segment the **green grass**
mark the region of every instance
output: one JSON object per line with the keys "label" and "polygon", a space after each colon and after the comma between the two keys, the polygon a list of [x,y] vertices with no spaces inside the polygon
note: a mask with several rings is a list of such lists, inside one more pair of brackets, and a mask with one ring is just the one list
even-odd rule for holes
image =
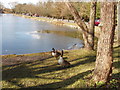
{"label": "green grass", "polygon": [[[89,79],[86,78],[92,75],[92,71],[94,68],[95,61],[96,55],[95,51],[91,51],[89,52],[84,49],[79,49],[81,50],[75,50],[65,51],[64,56],[65,60],[69,61],[71,64],[71,66],[69,67],[63,67],[57,64],[57,60],[53,57],[50,57],[46,59],[42,60],[43,59],[35,60],[30,62],[26,62],[18,64],[12,65],[4,65],[2,68],[2,88],[54,88],[58,89],[69,88],[87,88],[91,87],[88,83]],[[115,68],[114,67],[113,73],[113,77],[115,80],[112,80],[109,85],[110,86],[117,87],[117,85],[119,81],[117,79],[119,78],[120,74],[118,71],[119,69],[120,71],[120,66],[117,64],[120,63],[118,60],[119,56],[118,55],[119,49],[120,47],[116,47],[114,50],[114,62],[113,64]],[[29,57],[34,55],[43,55],[43,54],[37,53],[38,54],[34,54],[24,55]],[[45,54],[45,52],[44,55],[47,55],[50,56],[50,53]],[[15,57],[19,55],[17,55],[13,56],[13,54],[12,57]],[[10,58],[11,56],[10,56],[6,58]],[[115,83],[116,81],[117,83]]]}

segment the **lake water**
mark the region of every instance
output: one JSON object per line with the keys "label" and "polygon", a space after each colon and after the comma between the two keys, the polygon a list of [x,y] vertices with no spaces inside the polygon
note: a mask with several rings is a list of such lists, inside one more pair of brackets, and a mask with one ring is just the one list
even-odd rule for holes
{"label": "lake water", "polygon": [[[58,26],[45,22],[28,19],[12,15],[13,14],[1,14],[0,17],[0,21],[3,21],[1,22],[0,23],[0,28],[2,25],[2,55],[7,54],[20,54],[33,53],[44,52],[51,51],[51,48],[54,48],[59,50],[62,49],[67,49],[71,46],[75,44],[78,44],[81,48],[82,46],[82,41],[76,34],[79,32],[75,29],[73,29],[68,27],[62,26]],[[1,28],[0,31],[1,33]],[[76,35],[71,35],[74,34]]]}

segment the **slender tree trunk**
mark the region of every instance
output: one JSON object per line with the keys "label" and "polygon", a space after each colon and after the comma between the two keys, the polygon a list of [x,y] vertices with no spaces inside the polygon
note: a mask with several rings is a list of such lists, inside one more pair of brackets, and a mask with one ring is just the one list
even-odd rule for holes
{"label": "slender tree trunk", "polygon": [[120,1],[118,1],[117,8],[117,33],[119,33],[115,36],[117,36],[118,45],[120,45]]}
{"label": "slender tree trunk", "polygon": [[101,2],[101,22],[103,26],[102,25],[100,36],[98,41],[97,50],[97,55],[95,69],[93,75],[93,79],[95,82],[104,81],[102,82],[107,82],[109,79],[111,72],[112,74],[112,70],[113,56],[112,57],[113,45],[114,36],[115,26],[115,4],[114,2],[110,2],[104,1],[106,2]]}
{"label": "slender tree trunk", "polygon": [[94,33],[95,25],[96,11],[96,3],[98,3],[93,0],[91,3],[91,7],[90,16],[90,23],[89,32],[92,33],[88,35],[88,39],[90,44],[93,50],[94,48]]}
{"label": "slender tree trunk", "polygon": [[75,22],[76,22],[81,29],[83,33],[84,45],[85,48],[91,50],[92,50],[92,48],[88,40],[88,35],[89,33],[90,35],[89,30],[87,26],[81,19],[81,17],[78,12],[73,5],[69,2],[65,2],[65,4],[66,4],[68,8],[71,12],[74,17]]}

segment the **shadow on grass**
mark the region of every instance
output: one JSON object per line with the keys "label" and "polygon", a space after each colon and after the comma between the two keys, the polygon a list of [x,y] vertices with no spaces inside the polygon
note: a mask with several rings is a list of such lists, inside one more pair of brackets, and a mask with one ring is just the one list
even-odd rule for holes
{"label": "shadow on grass", "polygon": [[120,45],[116,47],[115,46],[113,52],[113,56],[114,58],[118,58],[119,60],[120,56]]}
{"label": "shadow on grass", "polygon": [[[95,61],[95,57],[85,57],[85,60],[82,61],[80,61],[76,63],[71,65],[71,66],[68,66],[68,67],[61,67],[61,66],[56,66],[57,64],[53,66],[51,65],[52,67],[48,67],[41,70],[35,71],[36,74],[50,73],[50,72],[54,72],[54,71],[62,70],[62,69],[72,68],[76,66],[82,65],[87,63],[90,63]],[[79,60],[80,58],[77,59],[74,59],[74,62],[75,60]],[[39,69],[39,67],[38,68],[35,68],[35,69]],[[42,68],[43,68],[43,67]],[[34,70],[34,69],[33,69]]]}
{"label": "shadow on grass", "polygon": [[116,49],[120,48],[120,45],[117,46],[113,48],[115,49],[118,48]]}
{"label": "shadow on grass", "polygon": [[[72,77],[67,79],[60,82],[56,82],[42,85],[35,86],[31,87],[27,87],[26,89],[35,88],[52,88],[57,89],[67,87],[67,86],[72,84],[78,80],[81,79],[83,79],[83,77],[91,73],[91,70],[88,70],[88,71],[80,73]],[[21,88],[24,88],[22,85]],[[85,86],[85,82],[83,82],[84,84]],[[20,85],[19,84],[19,86],[20,86]],[[6,89],[7,89],[7,88],[6,87]]]}
{"label": "shadow on grass", "polygon": [[[77,58],[77,59],[74,59],[68,62],[73,62],[73,61],[80,61],[74,64],[71,64],[71,66],[68,67],[55,66],[60,64],[57,63],[49,66],[39,67],[38,68],[34,68],[34,69],[45,68],[43,70],[47,70],[47,71],[42,71],[43,72],[39,71],[40,72],[42,73],[52,72],[52,71],[62,70],[63,69],[71,68],[79,65],[86,64],[86,63],[91,63],[91,62],[94,62],[96,57],[95,56],[86,56],[82,58]],[[81,59],[85,59],[81,61]],[[65,59],[67,58],[65,57]],[[35,64],[36,65],[36,64]],[[33,65],[32,66],[33,66]],[[50,70],[49,69],[50,69]],[[48,70],[49,70],[49,71]],[[40,74],[40,73],[39,74]]]}
{"label": "shadow on grass", "polygon": [[91,70],[88,70],[88,71],[78,74],[72,77],[67,79],[60,82],[58,82],[47,84],[37,86],[33,87],[27,87],[30,88],[55,88],[56,89],[63,88],[74,83],[75,82],[79,79],[83,79],[83,77],[89,74],[90,72],[91,74]]}
{"label": "shadow on grass", "polygon": [[[120,72],[117,73],[112,75],[112,78],[119,79],[119,81],[120,81]],[[119,83],[120,83],[120,82]]]}
{"label": "shadow on grass", "polygon": [[[4,80],[12,84],[13,85],[15,85],[19,87],[24,88],[25,86],[18,83],[19,82],[13,79],[16,78],[20,78],[18,79],[25,78],[36,78],[47,79],[62,80],[61,78],[56,78],[55,76],[55,78],[39,77],[38,75],[38,77],[35,75],[39,74],[48,73],[56,71],[65,69],[74,67],[80,65],[87,64],[85,63],[90,63],[95,61],[95,56],[89,57],[91,56],[88,56],[84,57],[83,61],[80,61],[74,64],[69,67],[65,67],[57,66],[57,64],[49,65],[51,66],[46,66],[35,68],[30,68],[26,65],[27,63],[18,64],[7,66],[8,68],[9,66],[9,69],[3,70],[2,73],[2,80]],[[59,88],[64,87],[73,83],[77,80],[81,78],[85,75],[89,74],[91,72],[89,71],[85,72],[84,72],[72,77],[62,81],[63,82],[59,82],[48,84],[43,85],[39,86],[32,87],[34,88],[36,87],[42,88],[46,87],[44,88],[50,88],[48,87],[55,88]],[[80,60],[82,58],[78,58],[73,60],[72,61]],[[39,60],[35,61],[38,63],[36,64],[40,64],[41,61]],[[31,66],[37,65],[33,63],[33,65]],[[36,71],[37,69],[42,69],[37,71]],[[28,63],[32,64],[32,62],[30,62]],[[44,60],[46,60],[45,58]],[[13,68],[10,68],[11,67]]]}
{"label": "shadow on grass", "polygon": [[[71,68],[76,66],[81,65],[88,63],[94,62],[95,61],[95,57],[85,57],[85,60],[81,61],[79,61],[79,62],[72,65],[68,67],[65,67],[57,66],[57,64],[55,64],[48,66],[41,67],[35,68],[28,68],[30,67],[26,66],[26,63],[22,64],[13,65],[15,66],[9,69],[3,70],[2,73],[2,77],[3,75],[2,80],[7,80],[15,78],[24,78],[28,77],[31,78],[35,78],[35,75],[38,74],[48,73],[64,69]],[[77,59],[76,59],[73,61],[81,59],[79,58]],[[37,69],[41,69],[42,70],[37,70]]]}
{"label": "shadow on grass", "polygon": [[[15,66],[23,64],[31,64],[33,65],[31,66],[39,64],[43,61],[47,59],[49,59],[53,57],[51,56],[46,58],[45,58],[32,61],[27,61],[19,63],[8,65],[6,65],[2,66],[3,69],[7,67]],[[32,64],[34,62],[38,62],[39,63]],[[24,60],[23,59],[23,61],[24,61]]]}
{"label": "shadow on grass", "polygon": [[33,77],[33,73],[30,72],[32,72],[31,69],[30,69],[24,64],[20,64],[22,65],[18,65],[14,67],[11,69],[3,70],[2,73],[2,80],[9,80],[15,78],[20,78]]}
{"label": "shadow on grass", "polygon": [[120,68],[120,61],[117,61],[113,63],[113,67],[118,68]]}
{"label": "shadow on grass", "polygon": [[[42,63],[42,61],[52,58],[54,57],[52,56],[50,56],[50,57],[42,59],[41,59],[34,61],[30,62],[26,62],[26,64],[32,64],[30,66],[38,65]],[[33,63],[33,62],[38,62],[34,64]]]}

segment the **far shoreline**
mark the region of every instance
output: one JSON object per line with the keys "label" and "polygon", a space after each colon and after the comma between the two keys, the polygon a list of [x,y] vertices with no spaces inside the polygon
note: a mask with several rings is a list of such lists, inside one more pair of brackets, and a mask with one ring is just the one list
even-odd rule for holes
{"label": "far shoreline", "polygon": [[78,25],[76,23],[75,24],[73,20],[69,20],[69,23],[67,19],[64,20],[60,19],[54,19],[56,18],[52,19],[54,18],[44,17],[40,16],[40,17],[29,16],[20,14],[14,14],[12,15],[19,16],[25,18],[29,18],[34,20],[46,22],[50,23],[61,26],[66,26],[77,29],[80,29]]}
{"label": "far shoreline", "polygon": [[[69,20],[69,23],[67,19],[63,20],[62,19],[58,19],[54,18],[55,19],[47,17],[41,17],[43,16],[39,17],[30,16],[19,14],[13,14],[13,15],[25,18],[33,19],[34,20],[46,22],[56,25],[60,26],[64,26],[77,29],[81,32],[81,28],[72,20]],[[95,26],[95,36],[98,37],[99,37],[100,27],[99,26]],[[89,26],[88,22],[85,22],[87,26]]]}

